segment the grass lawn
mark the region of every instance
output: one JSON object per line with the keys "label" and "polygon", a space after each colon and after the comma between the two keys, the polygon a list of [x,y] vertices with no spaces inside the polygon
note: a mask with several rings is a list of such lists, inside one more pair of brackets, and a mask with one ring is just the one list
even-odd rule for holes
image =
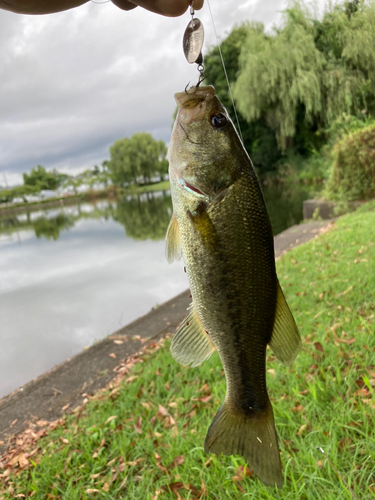
{"label": "grass lawn", "polygon": [[[267,487],[251,475],[242,458],[208,455],[203,451],[203,442],[209,425],[225,394],[223,371],[217,354],[197,368],[183,368],[170,357],[168,339],[145,350],[138,359],[118,367],[118,379],[106,390],[95,395],[81,408],[50,426],[41,422],[19,440],[20,448],[0,464],[0,498],[69,499],[219,499],[252,499],[345,500],[353,497],[324,455],[316,448],[321,446],[357,499],[375,499],[375,201],[340,219],[331,230],[314,240],[287,253],[277,263],[279,278],[303,337],[303,348],[292,367],[283,367],[269,351],[267,364],[269,393],[273,404],[276,427],[278,431],[285,483],[282,491]],[[32,445],[24,447],[28,440]]]}
{"label": "grass lawn", "polygon": [[138,186],[134,185],[130,186],[127,188],[122,188],[122,192],[125,194],[139,194],[149,192],[165,190],[169,190],[170,189],[170,185],[169,181],[162,181],[156,183],[142,186]]}

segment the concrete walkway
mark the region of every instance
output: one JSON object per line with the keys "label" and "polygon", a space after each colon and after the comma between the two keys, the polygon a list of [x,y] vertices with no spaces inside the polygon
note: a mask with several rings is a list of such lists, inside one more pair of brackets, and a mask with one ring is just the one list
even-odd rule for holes
{"label": "concrete walkway", "polygon": [[[0,453],[4,453],[9,445],[12,437],[22,431],[30,422],[43,419],[53,421],[61,415],[64,407],[69,406],[69,412],[82,403],[85,394],[92,394],[109,383],[115,376],[114,368],[123,360],[138,352],[150,342],[157,340],[169,332],[173,333],[186,314],[186,310],[191,301],[188,290],[181,294],[99,342],[32,381],[0,400],[0,444]],[[291,227],[275,237],[275,254],[277,258],[290,249],[313,238],[332,223],[331,221],[315,221]]]}

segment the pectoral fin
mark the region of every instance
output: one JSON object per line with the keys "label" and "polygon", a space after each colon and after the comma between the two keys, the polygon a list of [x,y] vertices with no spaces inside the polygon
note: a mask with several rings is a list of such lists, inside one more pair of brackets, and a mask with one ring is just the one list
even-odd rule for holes
{"label": "pectoral fin", "polygon": [[188,315],[181,324],[174,336],[172,341],[170,350],[173,357],[177,362],[183,365],[192,365],[193,367],[197,366],[205,360],[209,358],[215,348],[209,336],[204,329],[192,305],[189,308],[189,313]]}
{"label": "pectoral fin", "polygon": [[207,204],[204,202],[200,202],[195,211],[193,212],[188,211],[187,216],[190,221],[192,228],[196,234],[200,237],[205,247],[209,250],[213,250],[217,242],[217,236],[216,231],[210,218],[207,212]]}
{"label": "pectoral fin", "polygon": [[292,364],[300,349],[301,345],[301,339],[298,329],[280,286],[278,282],[277,291],[277,302],[274,326],[270,343],[269,344],[275,355],[279,360],[285,364]]}
{"label": "pectoral fin", "polygon": [[180,260],[182,256],[182,252],[180,243],[179,230],[177,220],[175,214],[173,214],[168,227],[166,235],[166,256],[168,263],[172,263],[175,260]]}

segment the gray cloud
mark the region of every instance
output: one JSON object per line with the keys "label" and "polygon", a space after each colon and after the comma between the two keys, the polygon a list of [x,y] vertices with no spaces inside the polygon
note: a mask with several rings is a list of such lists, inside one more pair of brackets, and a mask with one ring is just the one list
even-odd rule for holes
{"label": "gray cloud", "polygon": [[[0,170],[10,175],[27,171],[38,163],[47,167],[74,171],[99,163],[109,156],[108,147],[117,139],[141,131],[150,131],[155,137],[168,141],[174,104],[173,94],[198,77],[195,67],[187,64],[182,54],[181,39],[190,15],[174,19],[157,16],[141,9],[125,12],[118,9],[111,3],[100,5],[89,3],[76,9],[47,16],[24,16],[0,11],[0,58],[1,62],[0,95]],[[250,19],[262,20],[268,26],[275,22],[285,1],[267,0],[221,3],[211,0],[211,6],[219,38],[223,39],[235,23]],[[216,43],[207,3],[198,14],[206,27],[206,49]]]}

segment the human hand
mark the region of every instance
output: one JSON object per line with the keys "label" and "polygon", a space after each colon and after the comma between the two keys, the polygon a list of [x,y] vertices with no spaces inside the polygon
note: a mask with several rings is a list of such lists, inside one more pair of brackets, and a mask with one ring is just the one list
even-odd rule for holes
{"label": "human hand", "polygon": [[[118,8],[125,10],[131,10],[138,6],[155,13],[170,17],[174,17],[182,15],[188,8],[191,3],[191,0],[111,0]],[[194,0],[194,9],[198,10],[202,8],[204,0]]]}
{"label": "human hand", "polygon": [[[3,9],[22,14],[32,14],[36,15],[53,13],[73,8],[85,3],[89,0],[0,0],[0,9]],[[189,7],[191,0],[112,0],[113,3],[122,10],[131,10],[138,6],[158,14],[170,17],[175,17],[183,14]],[[202,8],[204,0],[194,0],[194,9],[198,10]]]}

